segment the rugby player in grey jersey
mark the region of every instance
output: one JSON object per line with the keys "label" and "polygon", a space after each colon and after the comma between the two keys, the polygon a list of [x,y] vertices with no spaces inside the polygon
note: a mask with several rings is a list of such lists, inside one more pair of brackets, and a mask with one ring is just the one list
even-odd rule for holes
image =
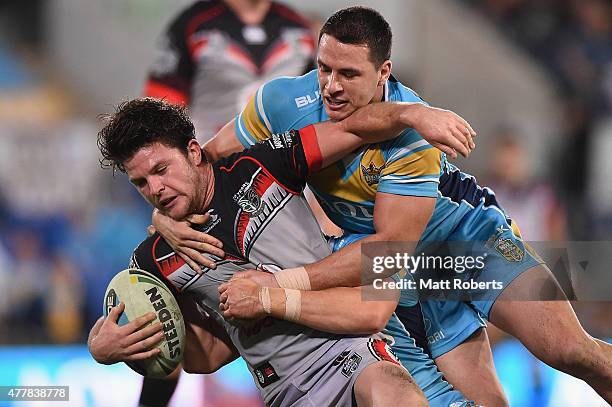
{"label": "rugby player in grey jersey", "polygon": [[[212,221],[203,227],[224,244],[225,258],[215,258],[215,267],[196,274],[158,235],[151,236],[136,249],[131,264],[159,275],[180,299],[188,325],[184,367],[191,372],[212,372],[240,354],[244,358],[260,389],[265,402],[270,405],[298,405],[302,403],[350,405],[354,396],[360,405],[398,403],[402,405],[427,405],[425,398],[408,374],[389,353],[385,343],[368,335],[343,336],[319,331],[288,321],[267,318],[249,324],[225,320],[219,307],[218,286],[241,270],[263,265],[281,268],[292,267],[327,256],[329,250],[307,205],[300,194],[308,174],[332,163],[361,145],[391,138],[411,123],[410,112],[424,107],[405,104],[376,104],[365,107],[344,122],[319,124],[273,137],[249,150],[212,164],[206,161],[193,133],[193,127],[182,110],[159,101],[140,99],[122,105],[99,135],[100,148],[108,164],[127,173],[132,183],[153,206],[174,219],[182,219],[190,213],[210,213]],[[138,329],[153,319],[149,314],[122,327],[116,326],[116,318],[123,309],[120,305],[106,320],[100,319],[92,329],[88,343],[93,357],[102,363],[143,359],[157,353],[149,348],[160,340],[160,324]],[[285,317],[299,319],[299,290],[285,292]],[[390,317],[397,301],[380,301],[364,304],[364,310],[380,306]],[[432,109],[439,118],[447,121],[460,120],[454,113]],[[371,321],[366,329],[357,325],[361,320],[353,319],[355,326],[345,327],[350,332],[371,331]],[[465,140],[445,140],[461,152]],[[339,293],[330,290],[308,294],[322,298]],[[210,318],[203,316],[198,309],[204,309]],[[172,257],[172,263],[160,261]]]}

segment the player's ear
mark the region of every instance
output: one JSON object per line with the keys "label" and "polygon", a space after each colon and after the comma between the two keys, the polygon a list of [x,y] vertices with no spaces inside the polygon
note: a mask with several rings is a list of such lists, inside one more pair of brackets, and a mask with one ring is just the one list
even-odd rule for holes
{"label": "player's ear", "polygon": [[380,67],[378,71],[379,71],[379,77],[378,86],[383,86],[387,81],[391,73],[392,65],[392,64],[391,60],[385,60]]}
{"label": "player's ear", "polygon": [[206,161],[204,157],[203,152],[199,143],[195,139],[191,139],[187,147],[188,157],[193,164],[197,166],[201,164]]}

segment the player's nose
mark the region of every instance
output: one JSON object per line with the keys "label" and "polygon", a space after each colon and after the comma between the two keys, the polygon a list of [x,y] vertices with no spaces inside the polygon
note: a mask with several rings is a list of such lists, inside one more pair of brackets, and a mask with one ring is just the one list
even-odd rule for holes
{"label": "player's nose", "polygon": [[152,177],[149,181],[150,190],[153,195],[158,196],[164,191],[165,187],[160,177]]}
{"label": "player's nose", "polygon": [[330,95],[332,95],[338,93],[342,91],[342,86],[338,79],[336,74],[332,72],[332,73],[329,74],[328,79],[326,85],[326,89]]}

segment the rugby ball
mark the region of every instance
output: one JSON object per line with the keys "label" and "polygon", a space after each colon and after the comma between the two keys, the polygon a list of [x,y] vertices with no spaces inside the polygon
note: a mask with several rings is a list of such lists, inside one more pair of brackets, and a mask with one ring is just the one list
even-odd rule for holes
{"label": "rugby ball", "polygon": [[108,315],[111,309],[121,302],[125,304],[124,312],[119,316],[118,324],[122,326],[149,312],[155,312],[158,320],[162,323],[164,337],[157,346],[161,351],[158,355],[144,360],[125,362],[128,366],[141,375],[154,378],[161,378],[171,374],[180,363],[184,354],[185,340],[185,330],[184,321],[178,304],[172,293],[159,278],[149,272],[138,269],[127,269],[120,272],[110,281],[104,297],[104,317]]}

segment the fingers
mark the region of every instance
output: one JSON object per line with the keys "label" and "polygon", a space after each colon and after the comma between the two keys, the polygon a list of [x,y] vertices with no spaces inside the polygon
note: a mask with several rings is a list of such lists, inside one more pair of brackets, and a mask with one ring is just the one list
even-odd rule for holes
{"label": "fingers", "polygon": [[214,269],[216,266],[214,262],[203,255],[195,250],[187,248],[183,248],[182,250],[177,252],[182,259],[188,264],[190,268],[197,272],[199,274],[203,274],[202,267],[203,266],[210,269]]}
{"label": "fingers", "polygon": [[105,320],[105,316],[101,316],[95,323],[91,329],[91,334],[89,335],[94,335],[94,336],[98,334]]}
{"label": "fingers", "polygon": [[230,306],[225,303],[220,303],[219,306],[220,311],[224,312],[228,310]]}
{"label": "fingers", "polygon": [[[186,228],[182,227],[181,230],[176,229],[177,237],[182,240],[184,244],[195,249],[199,249],[199,244],[204,243],[220,249],[224,246],[221,241],[214,237],[208,234],[195,230],[190,227]],[[182,222],[181,225],[188,225],[186,222]]]}
{"label": "fingers", "polygon": [[162,324],[158,322],[158,323],[147,326],[129,335],[125,343],[129,346],[148,339],[155,338],[159,338],[153,343],[157,343],[163,337]]}
{"label": "fingers", "polygon": [[225,292],[229,287],[229,283],[221,283],[218,288],[218,292],[221,294]]}
{"label": "fingers", "polygon": [[434,146],[442,151],[451,157],[451,158],[456,159],[458,155],[457,154],[456,150],[451,147],[439,143],[435,143],[435,145]]}
{"label": "fingers", "polygon": [[453,144],[453,148],[464,157],[468,156],[471,150],[469,146],[469,141],[464,133],[462,133],[458,128],[452,128],[451,132],[453,136],[459,143]]}
{"label": "fingers", "polygon": [[457,127],[459,131],[460,131],[465,135],[468,140],[470,149],[474,149],[476,146],[473,140],[477,135],[477,133],[467,121],[461,117],[457,115],[458,121]]}
{"label": "fingers", "polygon": [[[222,258],[225,256],[225,252],[221,249],[214,245],[209,243],[200,242],[196,242],[198,243],[192,244],[193,248],[200,252],[204,253],[208,253],[216,256]],[[207,236],[209,235],[204,235]]]}
{"label": "fingers", "polygon": [[206,223],[210,217],[211,216],[207,213],[208,214],[192,214],[185,218],[185,220],[192,224],[198,224],[202,225]]}
{"label": "fingers", "polygon": [[125,349],[125,353],[127,356],[149,351],[158,344],[164,339],[164,332],[159,332],[154,335],[139,341],[129,346]]}
{"label": "fingers", "polygon": [[121,301],[117,306],[113,307],[109,313],[107,319],[106,317],[106,321],[109,321],[116,324],[122,312],[123,312],[125,308],[125,304]]}
{"label": "fingers", "polygon": [[142,352],[130,355],[125,357],[125,361],[135,361],[147,359],[153,357],[157,355],[162,351],[158,348],[154,348],[154,349],[144,352]]}
{"label": "fingers", "polygon": [[467,126],[461,125],[457,125],[457,130],[462,133],[465,137],[468,143],[469,150],[473,150],[476,146],[473,140],[473,134],[471,130]]}
{"label": "fingers", "polygon": [[223,291],[220,295],[219,300],[221,303],[226,303],[227,299],[228,299],[228,295],[227,291]]}
{"label": "fingers", "polygon": [[143,315],[130,322],[122,327],[121,328],[125,331],[130,334],[138,330],[146,324],[152,321],[157,317],[154,312],[150,312]]}
{"label": "fingers", "polygon": [[440,143],[444,143],[446,148],[442,148],[441,146],[435,146],[448,153],[448,148],[455,150],[451,154],[452,158],[456,158],[458,152],[465,157],[469,154],[469,150],[467,146],[467,140],[464,134],[460,133],[456,128],[451,127],[447,131],[444,136],[444,140],[440,140]]}

